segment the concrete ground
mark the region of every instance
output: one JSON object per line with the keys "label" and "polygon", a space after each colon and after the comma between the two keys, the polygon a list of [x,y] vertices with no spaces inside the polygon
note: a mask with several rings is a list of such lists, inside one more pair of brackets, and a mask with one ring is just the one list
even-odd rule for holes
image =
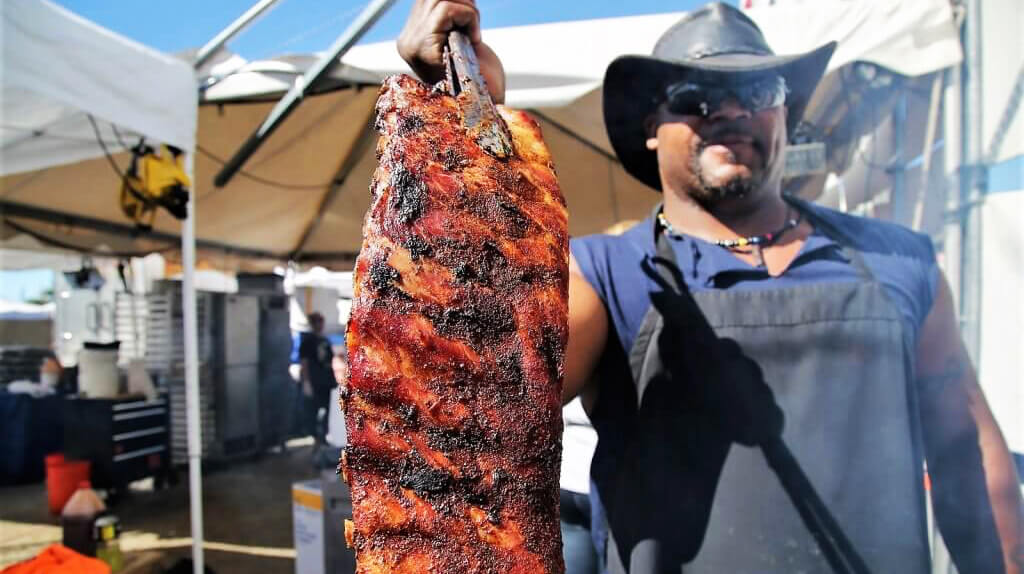
{"label": "concrete ground", "polygon": [[[294,558],[291,483],[317,477],[321,473],[313,467],[311,439],[291,441],[284,452],[268,452],[255,459],[204,467],[203,488],[205,562],[217,574],[293,574]],[[151,480],[137,482],[110,507],[120,519],[122,527],[121,546],[126,556],[159,553],[161,567],[147,569],[146,574],[160,573],[179,559],[191,556],[188,480],[187,468],[181,468],[177,485],[154,491]],[[59,518],[48,515],[45,483],[0,488],[0,568],[33,556],[46,546],[62,539]]]}

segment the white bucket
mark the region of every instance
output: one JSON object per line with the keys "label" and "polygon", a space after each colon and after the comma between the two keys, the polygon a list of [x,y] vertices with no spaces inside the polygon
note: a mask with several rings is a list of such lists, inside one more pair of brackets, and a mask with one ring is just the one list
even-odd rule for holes
{"label": "white bucket", "polygon": [[80,393],[91,398],[112,398],[119,395],[119,373],[117,365],[118,350],[112,349],[88,349],[84,348],[79,351],[78,360],[78,385]]}

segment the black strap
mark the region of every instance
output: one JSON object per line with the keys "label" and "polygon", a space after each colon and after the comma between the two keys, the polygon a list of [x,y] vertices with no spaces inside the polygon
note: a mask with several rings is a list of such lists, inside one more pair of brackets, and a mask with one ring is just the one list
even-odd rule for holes
{"label": "black strap", "polygon": [[869,574],[870,570],[852,543],[820,497],[781,437],[760,446],[769,465],[773,470],[801,517],[804,523],[818,544],[834,572],[841,574]]}

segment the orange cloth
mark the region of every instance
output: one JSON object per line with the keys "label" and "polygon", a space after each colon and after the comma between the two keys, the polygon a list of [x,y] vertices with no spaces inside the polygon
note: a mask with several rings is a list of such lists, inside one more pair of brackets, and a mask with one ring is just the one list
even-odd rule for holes
{"label": "orange cloth", "polygon": [[53,544],[42,551],[34,558],[14,564],[2,570],[0,574],[112,574],[109,565],[97,559],[87,557],[59,544]]}

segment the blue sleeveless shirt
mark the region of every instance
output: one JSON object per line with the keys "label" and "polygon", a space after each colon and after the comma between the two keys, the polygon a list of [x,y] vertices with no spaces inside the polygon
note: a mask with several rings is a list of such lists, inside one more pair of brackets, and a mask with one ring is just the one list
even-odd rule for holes
{"label": "blue sleeveless shirt", "polygon": [[[861,252],[867,267],[885,290],[903,318],[907,337],[906,348],[915,350],[918,331],[932,306],[939,278],[939,272],[930,238],[892,223],[848,215],[813,204],[803,204],[841,233],[849,246]],[[835,241],[816,228],[785,272],[777,278],[737,258],[726,249],[692,236],[671,237],[670,241],[689,289],[694,292],[711,289],[730,290],[770,289],[825,282],[857,281],[859,274]],[[643,271],[642,262],[655,256],[655,245],[649,217],[619,236],[593,235],[571,239],[570,248],[586,279],[604,302],[621,351],[628,354],[650,304],[649,293],[657,290],[653,280]]]}
{"label": "blue sleeveless shirt", "polygon": [[[738,259],[725,249],[693,237],[678,237],[669,239],[678,267],[690,292],[725,291],[755,291],[800,292],[789,288],[824,284],[863,283],[866,270],[877,284],[881,295],[889,300],[891,311],[904,326],[901,330],[905,373],[913,380],[912,362],[919,331],[933,303],[939,276],[930,239],[893,224],[850,216],[792,199],[829,233],[816,228],[793,261],[780,277],[772,277],[763,269],[754,267]],[[623,404],[638,398],[631,394],[633,373],[628,358],[651,304],[650,295],[660,290],[644,267],[656,254],[652,222],[649,218],[620,236],[595,235],[572,240],[571,249],[585,277],[602,299],[615,333],[609,336],[597,370],[603,390],[593,413],[595,425],[618,424],[614,415]],[[620,432],[609,427],[603,432],[611,432],[612,445]],[[714,565],[717,556],[712,549],[709,564]],[[859,261],[847,259],[852,249]],[[897,392],[892,399],[903,404]],[[610,472],[606,464],[602,476]]]}

